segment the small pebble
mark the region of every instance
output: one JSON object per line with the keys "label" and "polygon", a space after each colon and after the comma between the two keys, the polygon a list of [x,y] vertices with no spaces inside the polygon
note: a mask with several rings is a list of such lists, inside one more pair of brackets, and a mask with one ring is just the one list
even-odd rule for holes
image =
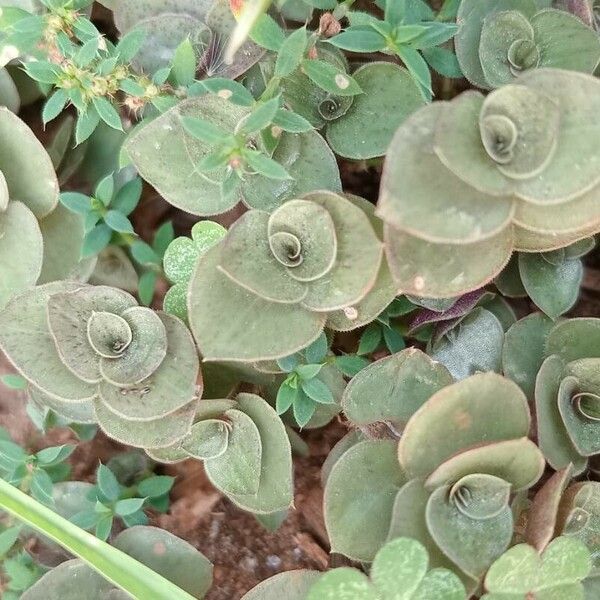
{"label": "small pebble", "polygon": [[272,569],[277,569],[281,566],[282,562],[281,558],[279,556],[275,555],[269,555],[266,559],[266,566]]}

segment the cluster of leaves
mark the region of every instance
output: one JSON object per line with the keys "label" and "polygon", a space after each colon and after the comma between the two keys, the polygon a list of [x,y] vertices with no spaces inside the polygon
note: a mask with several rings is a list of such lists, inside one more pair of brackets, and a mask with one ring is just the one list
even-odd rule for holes
{"label": "cluster of leaves", "polygon": [[65,480],[70,476],[70,467],[66,462],[76,447],[72,445],[64,445],[46,448],[35,453],[30,454],[19,445],[12,441],[8,433],[0,428],[0,477],[30,494],[39,501],[49,506],[53,506],[53,484]]}
{"label": "cluster of leaves", "polygon": [[358,355],[347,355],[335,356],[329,353],[329,343],[326,335],[322,333],[315,341],[300,352],[277,360],[277,365],[286,375],[277,392],[276,401],[276,411],[281,415],[291,409],[296,423],[302,428],[311,420],[319,404],[324,405],[332,405],[336,403],[334,393],[327,384],[327,378],[319,378],[324,366],[331,365],[347,376],[352,376],[369,363]]}
{"label": "cluster of leaves", "polygon": [[169,492],[174,482],[173,477],[163,476],[152,476],[141,480],[132,486],[125,486],[121,485],[112,471],[106,465],[99,465],[96,474],[96,484],[86,493],[86,499],[93,503],[93,508],[80,511],[71,517],[71,521],[86,530],[93,530],[96,536],[103,540],[107,540],[112,532],[115,519],[122,523],[126,527],[132,527],[138,525],[147,525],[148,519],[144,509],[151,508],[160,512],[167,512],[169,504]]}
{"label": "cluster of leaves", "polygon": [[133,179],[119,186],[114,175],[110,174],[98,182],[91,196],[86,195],[79,192],[63,192],[60,196],[60,202],[69,210],[82,216],[85,222],[86,234],[82,250],[82,256],[87,257],[97,255],[110,244],[116,234],[122,234],[135,236],[133,227],[128,217],[135,209],[141,197],[142,189],[142,181],[138,178]]}
{"label": "cluster of leaves", "polygon": [[347,16],[350,24],[343,32],[331,38],[329,43],[341,49],[353,52],[383,52],[398,56],[418,84],[425,99],[432,100],[432,88],[430,67],[445,77],[463,77],[455,55],[449,50],[440,46],[454,37],[457,30],[456,24],[448,21],[453,18],[458,2],[451,0],[446,0],[437,16],[425,2],[405,0],[397,1],[388,0],[384,4],[384,19],[378,19],[370,14],[357,11],[349,12]]}

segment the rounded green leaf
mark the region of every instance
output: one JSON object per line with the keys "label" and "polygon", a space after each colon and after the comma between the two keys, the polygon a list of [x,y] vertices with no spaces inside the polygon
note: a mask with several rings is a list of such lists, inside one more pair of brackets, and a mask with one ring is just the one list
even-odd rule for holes
{"label": "rounded green leaf", "polygon": [[290,277],[299,282],[310,282],[321,278],[331,270],[336,262],[338,243],[334,221],[326,208],[308,200],[291,200],[274,211],[268,220],[267,231],[269,245],[271,252],[277,261],[283,266]]}
{"label": "rounded green leaf", "polygon": [[536,41],[540,54],[540,67],[549,67],[587,73],[593,73],[600,60],[600,42],[594,30],[583,23],[581,19],[569,12],[549,9],[540,11],[531,18],[531,23],[534,29]]}
{"label": "rounded green leaf", "polygon": [[374,285],[382,258],[382,246],[368,218],[362,210],[343,197],[330,192],[315,192],[304,196],[308,200],[315,202],[325,208],[333,220],[337,238],[337,252],[334,266],[327,276],[313,282],[301,304],[310,310],[318,312],[329,312],[361,301]]}
{"label": "rounded green leaf", "polygon": [[0,213],[0,308],[5,306],[12,297],[34,286],[42,271],[43,259],[43,239],[38,222],[31,210],[24,204],[20,202],[10,202],[7,209]]}
{"label": "rounded green leaf", "polygon": [[377,590],[383,597],[398,598],[398,600],[411,600],[427,573],[429,560],[427,551],[419,542],[409,538],[400,538],[387,543],[377,554],[371,568],[370,576]]}
{"label": "rounded green leaf", "polygon": [[187,212],[205,216],[223,213],[232,208],[239,200],[235,194],[231,200],[222,200],[219,186],[212,181],[220,182],[224,176],[223,168],[210,173],[210,179],[196,169],[196,164],[210,152],[210,146],[190,135],[183,126],[181,117],[200,117],[227,131],[233,132],[235,125],[248,113],[248,109],[236,105],[216,95],[207,94],[202,96],[186,100],[150,122],[134,130],[125,143],[125,148],[140,174],[145,179],[171,204]]}
{"label": "rounded green leaf", "polygon": [[583,265],[579,259],[561,261],[557,264],[550,263],[543,254],[519,253],[519,270],[524,287],[533,302],[551,318],[555,319],[569,310],[576,303],[579,293],[579,289],[583,276]]}
{"label": "rounded green leaf", "polygon": [[121,0],[115,3],[114,11],[115,24],[122,33],[127,31],[132,28],[135,24],[149,16],[155,16],[164,13],[177,13],[189,14],[200,20],[204,20],[211,3],[207,0],[201,0],[191,3],[187,0]]}
{"label": "rounded green leaf", "polygon": [[72,423],[85,424],[95,424],[95,416],[93,402],[89,399],[65,401],[49,395],[34,387],[28,388],[28,397],[34,404],[42,409],[47,408],[51,410],[59,416]]}
{"label": "rounded green leaf", "polygon": [[457,23],[460,29],[455,37],[456,54],[462,71],[474,86],[485,88],[489,87],[482,69],[479,54],[482,28],[486,18],[490,18],[496,12],[516,10],[528,17],[532,16],[537,10],[535,0],[463,0],[460,5],[457,16]]}
{"label": "rounded green leaf", "polygon": [[[22,594],[21,599],[26,600],[79,600],[83,597],[94,599],[105,598],[114,588],[113,584],[109,582],[83,562],[78,559],[66,561],[50,571]],[[78,585],[72,585],[75,580]]]}
{"label": "rounded green leaf", "polygon": [[584,542],[592,554],[593,574],[598,574],[599,563],[597,538],[600,522],[600,484],[596,482],[586,482],[577,482],[569,487],[563,495],[560,505],[558,531],[561,535],[573,537]]}
{"label": "rounded green leaf", "polygon": [[513,233],[509,227],[495,236],[488,239],[470,244],[444,244],[428,242],[387,225],[384,230],[385,250],[392,276],[400,292],[430,298],[446,298],[460,295],[479,288],[486,284],[499,274],[510,258],[513,245]]}
{"label": "rounded green leaf", "polygon": [[94,400],[94,407],[97,423],[107,436],[123,444],[146,449],[166,448],[183,439],[189,432],[195,416],[197,406],[197,402],[194,398],[190,403],[176,411],[152,421],[132,421],[121,417],[109,409],[105,403],[100,400]]}
{"label": "rounded green leaf", "polygon": [[0,70],[0,106],[3,106],[7,108],[12,112],[16,114],[18,113],[21,103],[18,87],[13,80],[8,70],[2,67]]}
{"label": "rounded green leaf", "polygon": [[509,328],[505,335],[502,353],[502,365],[504,374],[518,384],[530,400],[534,397],[535,383],[536,377],[544,359],[546,339],[553,326],[552,321],[541,313],[533,313],[518,321]]}
{"label": "rounded green leaf", "polygon": [[[351,307],[332,312],[328,316],[327,327],[337,331],[349,331],[366,325],[375,319],[395,298],[397,291],[387,261],[383,258],[374,286],[360,302]],[[363,210],[371,222],[373,228],[379,239],[383,242],[383,225],[381,220],[375,216],[375,208],[372,203],[358,196],[351,194],[345,194],[346,198]]]}
{"label": "rounded green leaf", "polygon": [[388,225],[426,241],[451,244],[468,244],[491,238],[508,227],[514,211],[514,201],[509,197],[490,197],[466,183],[445,167],[434,152],[433,147],[436,125],[443,110],[443,103],[434,103],[414,114],[398,129],[387,152],[377,213]]}
{"label": "rounded green leaf", "polygon": [[474,445],[524,437],[529,433],[530,415],[525,396],[515,383],[494,373],[477,374],[445,388],[433,395],[409,420],[399,443],[398,452],[401,465],[411,477],[420,477],[429,475],[443,462],[458,452]]}
{"label": "rounded green leaf", "polygon": [[426,518],[429,531],[436,543],[448,558],[469,575],[476,578],[481,577],[493,562],[509,547],[513,533],[513,523],[512,514],[507,503],[494,515],[484,518],[472,518],[466,513],[459,509],[455,503],[447,499],[449,491],[448,487],[440,487],[434,491],[427,503]]}
{"label": "rounded green leaf", "polygon": [[85,231],[84,232],[84,221],[82,217],[68,210],[63,206],[59,204],[51,214],[39,221],[44,244],[44,258],[41,273],[37,284],[41,284],[61,279],[71,279],[80,264]]}
{"label": "rounded green leaf", "polygon": [[559,107],[560,115],[559,138],[557,148],[551,161],[540,177],[534,177],[520,182],[516,191],[518,196],[529,202],[540,204],[558,204],[573,199],[590,190],[600,182],[600,138],[596,136],[600,129],[594,116],[600,109],[600,82],[594,77],[582,73],[553,69],[536,69],[521,75],[517,82],[551,98]]}
{"label": "rounded green leaf", "polygon": [[325,521],[333,552],[339,552],[355,560],[372,561],[377,551],[385,541],[390,523],[394,498],[399,489],[406,481],[406,477],[398,463],[395,443],[391,441],[362,441],[353,446],[342,455],[334,465],[329,475],[325,489],[324,508]]}
{"label": "rounded green leaf", "polygon": [[157,16],[150,16],[137,22],[134,30],[144,32],[145,36],[144,42],[133,60],[136,70],[146,73],[154,73],[160,69],[171,66],[175,57],[177,48],[188,38],[191,43],[195,54],[198,58],[203,55],[210,43],[211,33],[206,25],[189,14],[175,14],[170,11]]}
{"label": "rounded green leaf", "polygon": [[305,599],[309,600],[378,600],[379,596],[367,577],[357,569],[349,567],[341,567],[322,574],[311,588]]}
{"label": "rounded green leaf", "polygon": [[229,440],[229,432],[231,428],[227,421],[216,419],[208,419],[197,422],[193,425],[189,434],[183,441],[181,446],[184,451],[191,456],[200,460],[206,460],[217,458],[227,451]]}
{"label": "rounded green leaf", "polygon": [[533,547],[526,544],[519,544],[513,547],[501,556],[491,567],[486,575],[485,582],[486,589],[491,593],[534,595],[541,592],[562,586],[580,582],[589,574],[591,564],[589,553],[581,542],[567,537],[559,537],[551,543],[541,556],[536,551]]}
{"label": "rounded green leaf", "polygon": [[[527,17],[516,9],[499,12],[494,12],[484,19],[480,37],[479,54],[482,69],[487,87],[495,88],[505,84],[511,83],[520,70],[527,68],[535,68],[539,62],[539,51],[533,41],[534,35],[534,30]],[[525,45],[528,51],[524,51]],[[509,55],[513,60],[509,60]]]}
{"label": "rounded green leaf", "polygon": [[114,539],[114,546],[147,566],[196,598],[202,598],[212,585],[212,579],[213,565],[205,556],[189,543],[162,529],[146,526],[136,526],[122,532]]}
{"label": "rounded green leaf", "polygon": [[259,478],[259,486],[257,492],[253,494],[233,494],[229,496],[230,500],[244,510],[259,514],[267,514],[288,509],[293,501],[292,459],[290,442],[283,423],[275,411],[265,400],[253,394],[239,394],[237,398],[238,408],[251,418],[259,433],[262,451]]}
{"label": "rounded green leaf", "polygon": [[247,176],[241,186],[242,201],[251,208],[272,211],[289,199],[298,197],[314,190],[327,190],[339,193],[342,189],[339,171],[334,154],[320,134],[315,131],[296,134],[287,132],[282,133],[272,157],[277,162],[285,168],[291,179],[275,180],[259,175]]}
{"label": "rounded green leaf", "polygon": [[546,346],[546,354],[557,354],[565,363],[584,358],[600,358],[600,318],[572,318],[558,323],[551,331],[548,336]]}
{"label": "rounded green leaf", "polygon": [[353,73],[353,77],[365,93],[357,95],[347,112],[339,118],[328,123],[326,131],[327,140],[336,154],[353,159],[364,159],[381,156],[385,153],[395,131],[411,112],[425,105],[418,87],[408,71],[392,63],[375,62],[361,67]]}
{"label": "rounded green leaf", "polygon": [[251,417],[236,409],[232,409],[224,413],[230,424],[229,435],[225,452],[205,460],[205,469],[208,477],[215,487],[227,495],[256,494],[259,488],[261,475],[261,457],[263,452],[260,434]]}
{"label": "rounded green leaf", "polygon": [[92,398],[95,394],[95,387],[86,383],[67,368],[60,358],[48,326],[47,307],[49,299],[56,294],[67,295],[81,289],[81,284],[70,282],[55,282],[34,288],[14,298],[0,313],[0,346],[10,361],[27,380],[43,392],[57,399],[79,401]]}
{"label": "rounded green leaf", "polygon": [[494,314],[482,307],[478,307],[465,317],[440,339],[432,344],[429,353],[433,360],[437,361],[444,365],[455,379],[463,379],[478,372],[501,372],[502,368],[501,360],[504,341],[504,331],[501,323]]}
{"label": "rounded green leaf", "polygon": [[[94,312],[109,312],[117,314],[136,306],[135,299],[126,292],[112,288],[100,286],[96,287],[79,285],[77,289],[52,294],[47,300],[48,324],[56,346],[55,351],[68,369],[84,382],[95,383],[101,381],[100,364],[101,357],[90,343],[88,336],[88,323]],[[126,343],[125,339],[118,342]]]}
{"label": "rounded green leaf", "polygon": [[[221,247],[219,268],[237,284],[266,300],[288,304],[298,303],[304,298],[308,290],[306,284],[293,277],[289,272],[297,266],[302,269],[323,257],[326,262],[325,269],[332,264],[335,253],[335,234],[331,220],[326,212],[314,204],[315,209],[320,209],[319,229],[308,238],[308,245],[289,231],[270,233],[269,228],[270,221],[268,213],[255,210],[247,212],[231,227]],[[310,241],[323,240],[316,248],[311,247]]]}
{"label": "rounded green leaf", "polygon": [[319,336],[323,328],[325,316],[312,313],[298,306],[270,302],[260,298],[237,285],[217,269],[220,258],[220,246],[210,248],[200,259],[190,284],[188,300],[188,312],[190,325],[201,353],[205,360],[232,360],[246,362],[275,359],[290,355],[307,346]]}
{"label": "rounded green leaf", "polygon": [[429,475],[425,483],[426,488],[432,491],[440,486],[453,484],[466,475],[476,473],[493,475],[510,483],[514,491],[529,488],[539,480],[544,470],[545,464],[544,458],[537,446],[527,438],[523,437],[518,439],[486,444],[464,450],[451,457],[443,463]]}
{"label": "rounded green leaf", "polygon": [[519,180],[530,179],[542,173],[550,163],[559,145],[560,105],[553,96],[529,87],[518,85],[507,85],[489,94],[484,100],[479,117],[479,124],[482,141],[487,153],[497,165],[498,170],[509,178]]}
{"label": "rounded green leaf", "polygon": [[567,433],[558,405],[560,387],[564,369],[564,364],[558,356],[552,355],[544,361],[537,376],[535,388],[535,396],[537,420],[538,444],[549,464],[555,469],[561,469],[572,463],[574,475],[581,473],[587,465],[587,460],[580,456]]}
{"label": "rounded green leaf", "polygon": [[410,348],[372,363],[357,374],[346,387],[342,400],[343,411],[348,419],[356,425],[366,425],[382,421],[390,421],[400,430],[410,418],[435,392],[452,383],[453,379],[445,367],[433,361],[418,349]]}
{"label": "rounded green leaf", "polygon": [[398,537],[407,537],[419,541],[428,551],[431,566],[445,573],[449,569],[457,573],[464,586],[470,593],[474,592],[478,585],[477,581],[459,570],[443,553],[438,547],[431,536],[427,526],[425,510],[430,494],[424,487],[421,480],[413,479],[404,485],[399,491],[395,498],[390,527],[387,540],[392,540]]}
{"label": "rounded green leaf", "polygon": [[50,213],[56,206],[58,202],[58,183],[50,157],[32,131],[15,115],[6,108],[0,106],[0,170],[3,174],[6,181],[11,199],[23,202],[38,218],[42,218]]}

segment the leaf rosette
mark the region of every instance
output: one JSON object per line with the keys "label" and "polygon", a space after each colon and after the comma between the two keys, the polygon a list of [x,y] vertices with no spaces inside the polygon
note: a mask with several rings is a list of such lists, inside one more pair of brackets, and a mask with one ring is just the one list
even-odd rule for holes
{"label": "leaf rosette", "polygon": [[186,435],[192,424],[201,388],[196,387],[199,374],[199,359],[190,333],[180,320],[170,315],[139,306],[132,296],[118,289],[101,286],[94,287],[72,282],[55,282],[34,288],[14,298],[0,313],[0,348],[30,385],[30,392],[34,401],[73,421],[97,423],[107,435],[125,444],[145,448],[167,447]]}
{"label": "leaf rosette", "polygon": [[293,354],[315,340],[322,331],[329,313],[356,305],[374,290],[382,258],[382,245],[365,212],[350,200],[331,192],[315,192],[287,202],[270,214],[260,210],[250,210],[238,219],[221,242],[201,256],[191,279],[188,298],[188,314],[190,325],[205,360],[229,360],[247,362],[276,359]]}
{"label": "leaf rosette", "polygon": [[600,454],[600,319],[580,318],[566,320],[554,326],[547,335],[545,343],[544,360],[539,369],[535,382],[535,395],[538,425],[539,444],[549,463],[554,469],[561,469],[573,462],[573,474],[579,474],[587,468],[590,457]]}
{"label": "leaf rosette", "polygon": [[[401,417],[392,420],[397,427],[406,417],[402,405],[412,406],[397,447],[393,440],[370,440],[360,436],[333,450],[331,459],[326,463],[325,518],[333,549],[357,560],[370,561],[387,538],[412,537],[428,548],[432,566],[448,568],[460,573],[467,590],[473,590],[491,564],[509,547],[513,534],[513,518],[509,503],[512,493],[529,488],[537,482],[544,469],[544,459],[536,445],[527,438],[531,419],[525,396],[514,383],[494,373],[478,374],[444,387],[449,375],[443,375],[443,367],[434,363],[428,367],[421,358],[422,368],[437,374],[438,387],[419,393],[418,382],[432,383],[425,370],[412,383],[406,374],[392,378],[392,363],[376,369],[380,380],[388,375],[390,390],[394,381],[400,381],[396,399],[397,408],[390,407],[391,393],[385,394],[385,416],[396,413]],[[357,391],[352,382],[348,386],[344,409],[352,408],[351,398]],[[366,495],[378,509],[366,512],[360,508]],[[413,361],[419,357],[408,354],[400,366],[409,358]],[[358,414],[374,412],[365,407]],[[385,390],[385,385],[379,380],[378,386]],[[414,401],[421,394],[421,401]]]}
{"label": "leaf rosette", "polygon": [[83,219],[58,205],[58,183],[50,157],[30,129],[15,115],[5,108],[0,107],[0,308],[4,306],[12,297],[36,284],[74,276],[80,261],[80,255],[84,234]]}
{"label": "leaf rosette", "polygon": [[148,450],[149,455],[160,462],[173,463],[192,458],[203,461],[206,474],[213,485],[239,507],[254,514],[268,514],[289,509],[293,501],[292,459],[290,442],[284,425],[274,409],[262,398],[253,394],[240,393],[233,399],[202,400],[199,404],[194,424],[187,435],[170,447]]}
{"label": "leaf rosette", "polygon": [[535,0],[463,0],[458,11],[457,18],[460,27],[455,39],[456,53],[463,72],[472,84],[480,88],[491,89],[510,83],[524,71],[539,68],[557,68],[592,74],[600,60],[600,42],[596,32],[577,17],[565,11],[553,9],[538,10]]}
{"label": "leaf rosette", "polygon": [[503,350],[503,365],[504,373],[518,383],[531,399],[535,399],[537,422],[538,443],[550,466],[557,470],[565,468],[572,463],[574,475],[579,475],[587,469],[590,458],[600,454],[600,319],[592,318],[567,319],[555,324],[541,313],[534,313],[518,321],[507,332]]}
{"label": "leaf rosette", "polygon": [[450,102],[437,102],[414,113],[398,129],[387,153],[377,214],[385,223],[386,252],[392,274],[401,291],[425,297],[451,297],[479,288],[496,276],[507,263],[513,251],[546,252],[567,246],[599,231],[600,136],[594,124],[600,105],[600,84],[596,78],[584,74],[559,70],[539,69],[528,72],[485,97],[474,91],[465,92]]}

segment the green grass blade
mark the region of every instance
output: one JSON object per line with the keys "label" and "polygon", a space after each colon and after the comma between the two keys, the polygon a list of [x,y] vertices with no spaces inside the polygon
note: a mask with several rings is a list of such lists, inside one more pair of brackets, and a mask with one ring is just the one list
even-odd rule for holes
{"label": "green grass blade", "polygon": [[150,598],[157,600],[195,600],[192,596],[146,566],[119,550],[100,540],[91,534],[81,529],[0,478],[0,508],[9,513],[54,541],[86,563],[105,578],[138,600],[146,600]]}

